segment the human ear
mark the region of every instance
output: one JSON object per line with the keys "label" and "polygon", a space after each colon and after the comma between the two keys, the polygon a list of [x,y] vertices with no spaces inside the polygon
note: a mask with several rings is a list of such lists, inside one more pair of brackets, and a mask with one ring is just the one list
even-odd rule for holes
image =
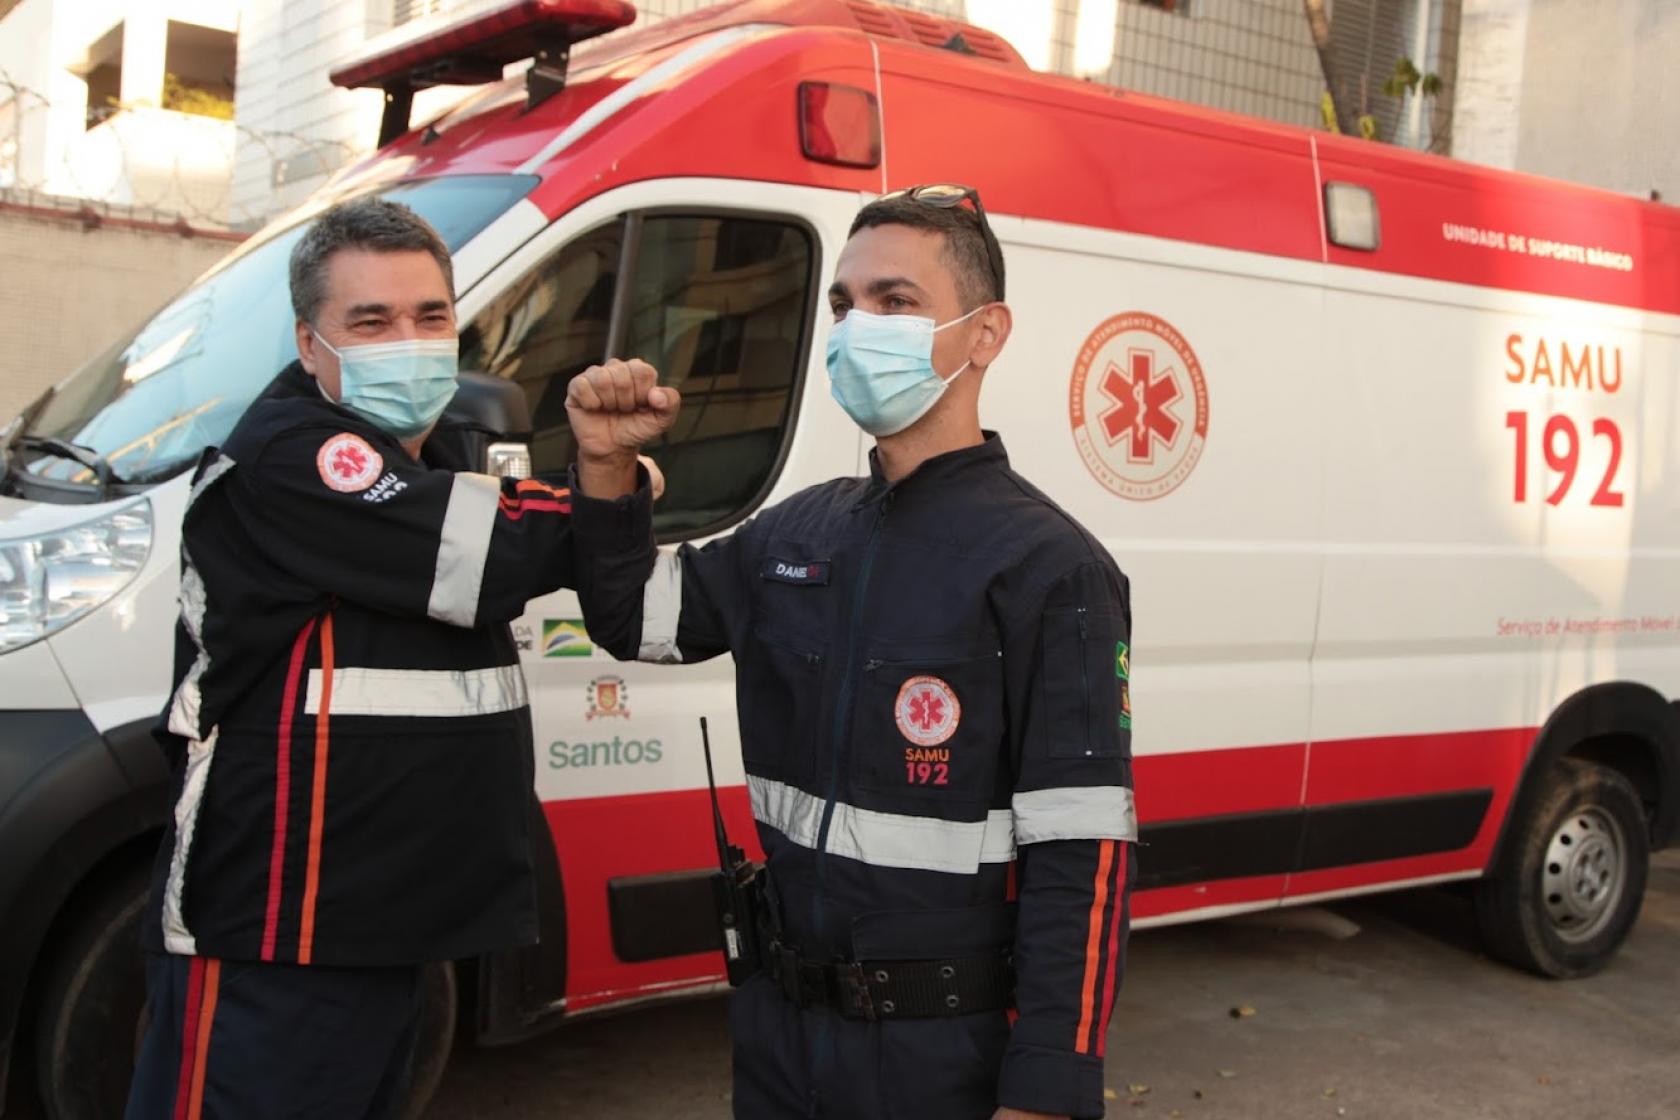
{"label": "human ear", "polygon": [[313,328],[301,319],[296,321],[295,328],[296,345],[301,365],[312,376],[318,376],[317,358]]}
{"label": "human ear", "polygon": [[994,362],[1005,344],[1012,330],[1012,315],[1007,305],[997,301],[983,309],[977,317],[978,325],[970,352],[970,359],[976,367],[984,369]]}

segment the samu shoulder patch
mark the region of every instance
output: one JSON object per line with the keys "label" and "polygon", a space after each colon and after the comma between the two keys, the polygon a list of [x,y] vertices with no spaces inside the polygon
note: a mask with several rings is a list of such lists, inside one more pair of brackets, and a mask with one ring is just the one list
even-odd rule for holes
{"label": "samu shoulder patch", "polygon": [[327,439],[317,453],[318,470],[323,481],[329,488],[342,493],[357,493],[365,490],[380,478],[384,466],[382,456],[363,438],[353,433],[342,432]]}

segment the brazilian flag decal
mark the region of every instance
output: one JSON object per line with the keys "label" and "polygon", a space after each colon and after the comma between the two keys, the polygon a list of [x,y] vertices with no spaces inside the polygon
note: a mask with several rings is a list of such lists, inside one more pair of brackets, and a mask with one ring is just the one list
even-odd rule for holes
{"label": "brazilian flag decal", "polygon": [[543,620],[542,651],[544,657],[592,657],[594,648],[581,620]]}

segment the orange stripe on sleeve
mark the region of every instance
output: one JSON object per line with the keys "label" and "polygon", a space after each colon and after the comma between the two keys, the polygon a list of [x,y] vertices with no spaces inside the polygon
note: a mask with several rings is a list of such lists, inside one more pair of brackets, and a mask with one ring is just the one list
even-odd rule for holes
{"label": "orange stripe on sleeve", "polygon": [[309,837],[297,963],[306,965],[311,963],[325,810],[325,799],[330,738],[329,734],[331,697],[334,672],[333,618],[330,612],[323,620],[321,627],[321,658],[322,690],[317,720]]}
{"label": "orange stripe on sleeve", "polygon": [[1119,981],[1116,973],[1119,966],[1119,954],[1122,941],[1121,920],[1126,901],[1125,894],[1128,870],[1129,846],[1123,842],[1119,847],[1115,883],[1116,896],[1108,937],[1108,962],[1105,987],[1102,997],[1102,1008],[1097,1024],[1097,1041],[1096,1052],[1099,1057],[1105,1054],[1107,1030]]}
{"label": "orange stripe on sleeve", "polygon": [[1100,843],[1098,867],[1095,874],[1093,903],[1089,914],[1086,959],[1081,998],[1081,1015],[1074,1046],[1077,1053],[1090,1053],[1088,1038],[1096,1010],[1096,981],[1102,958],[1101,950],[1104,912],[1107,902],[1109,873],[1114,853],[1114,840],[1105,840]]}
{"label": "orange stripe on sleeve", "polygon": [[515,490],[522,495],[528,493],[537,493],[546,495],[559,499],[569,498],[570,494],[569,488],[553,486],[535,479],[524,479],[515,482]]}
{"label": "orange stripe on sleeve", "polygon": [[191,1086],[186,1113],[187,1120],[201,1120],[207,1069],[208,1050],[211,1039],[218,996],[221,960],[212,959],[207,962],[203,984],[203,994],[197,1024]]}

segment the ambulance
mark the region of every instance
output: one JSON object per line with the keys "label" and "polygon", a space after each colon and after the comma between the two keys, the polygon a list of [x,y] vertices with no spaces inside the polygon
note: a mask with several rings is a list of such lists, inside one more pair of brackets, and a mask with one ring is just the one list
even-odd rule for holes
{"label": "ambulance", "polygon": [[[1636,922],[1651,852],[1674,842],[1680,822],[1680,666],[1680,210],[1034,72],[1006,42],[982,29],[861,0],[737,0],[641,29],[619,0],[510,0],[469,15],[416,24],[333,73],[335,83],[384,90],[381,147],[250,241],[6,428],[0,520],[0,1069],[34,1082],[52,1120],[109,1115],[125,1086],[141,999],[135,932],[166,801],[164,764],[149,730],[170,689],[181,515],[191,468],[294,352],[286,257],[316,211],[337,199],[370,192],[410,204],[437,227],[455,254],[463,368],[517,387],[529,414],[503,441],[524,444],[535,472],[563,470],[574,453],[563,404],[568,378],[611,355],[646,358],[686,400],[677,428],[653,453],[669,482],[655,521],[665,543],[713,537],[808,484],[865,471],[869,443],[831,400],[824,367],[825,291],[856,209],[890,188],[949,181],[978,187],[1007,258],[1015,332],[985,386],[982,417],[1002,432],[1014,465],[1107,543],[1132,581],[1140,928],[1463,879],[1493,954],[1546,976],[1578,976],[1605,966]],[[594,646],[570,592],[532,602],[515,628],[532,697],[542,824],[540,947],[434,969],[416,1100],[436,1084],[457,1018],[475,1042],[509,1043],[565,1019],[719,989],[723,970],[706,874],[715,861],[698,717],[708,716],[730,833],[752,835],[734,727],[737,700],[728,659],[678,669],[613,662]],[[410,122],[415,93],[437,84],[477,87],[435,120]]]}

